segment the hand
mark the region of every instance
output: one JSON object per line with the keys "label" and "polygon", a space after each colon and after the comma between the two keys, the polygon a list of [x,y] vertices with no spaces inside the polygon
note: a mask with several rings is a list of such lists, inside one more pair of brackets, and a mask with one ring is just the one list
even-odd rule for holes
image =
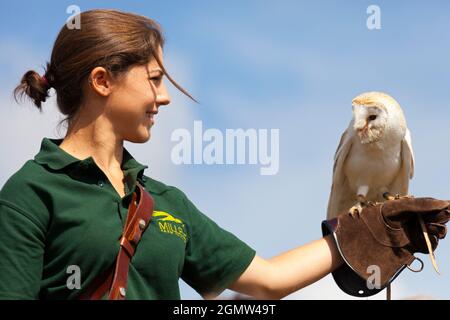
{"label": "hand", "polygon": [[[332,233],[343,259],[346,263],[333,272],[333,277],[341,289],[347,293],[356,296],[369,296],[377,293],[395,279],[405,267],[410,266],[416,258],[413,254],[417,252],[427,253],[428,249],[422,230],[420,221],[422,220],[430,238],[432,249],[435,250],[439,240],[444,238],[447,230],[445,224],[450,220],[450,202],[431,198],[410,198],[406,197],[381,203],[373,204],[363,208],[362,212],[358,215],[351,215],[346,212],[340,214],[337,218],[322,222],[323,236]],[[374,288],[368,288],[367,280],[373,275],[369,271],[374,266],[379,268],[379,285]]]}
{"label": "hand", "polygon": [[387,225],[392,228],[399,229],[403,229],[411,244],[410,251],[415,252],[428,253],[428,249],[426,245],[426,239],[424,238],[419,218],[419,215],[423,220],[430,239],[433,252],[436,248],[439,240],[445,238],[447,232],[447,228],[445,224],[449,221],[450,217],[449,202],[432,198],[416,198],[407,197],[388,201],[382,204],[381,212]]}

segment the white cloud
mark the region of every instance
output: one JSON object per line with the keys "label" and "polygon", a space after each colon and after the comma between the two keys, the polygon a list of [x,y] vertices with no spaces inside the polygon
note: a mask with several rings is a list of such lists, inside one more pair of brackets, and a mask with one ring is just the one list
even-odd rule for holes
{"label": "white cloud", "polygon": [[57,136],[56,127],[57,122],[61,119],[56,109],[55,99],[49,99],[48,102],[43,104],[43,111],[42,115],[31,103],[26,103],[17,106],[13,98],[2,95],[0,98],[1,107],[0,112],[0,128],[2,136],[2,151],[6,156],[1,157],[0,162],[0,182],[2,186],[7,178],[20,168],[27,160],[32,159],[39,150],[40,144],[43,137],[53,137]]}

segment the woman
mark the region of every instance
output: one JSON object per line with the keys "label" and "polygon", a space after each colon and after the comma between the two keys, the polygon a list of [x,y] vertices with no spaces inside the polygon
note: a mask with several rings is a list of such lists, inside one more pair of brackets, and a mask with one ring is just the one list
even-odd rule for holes
{"label": "woman", "polygon": [[[150,130],[160,107],[170,104],[170,97],[162,80],[165,75],[177,88],[190,97],[167,73],[163,64],[163,38],[159,26],[152,20],[138,15],[112,10],[92,10],[81,13],[81,30],[62,28],[55,42],[50,61],[43,76],[29,70],[15,91],[16,95],[27,94],[39,109],[48,96],[48,89],[55,88],[59,110],[67,117],[68,129],[64,139],[43,138],[40,151],[7,181],[0,194],[0,299],[78,299],[102,273],[114,264],[119,248],[119,239],[133,192],[139,183],[152,195],[155,204],[153,218],[138,247],[129,269],[126,299],[180,299],[178,281],[180,277],[205,297],[214,297],[226,288],[259,298],[278,299],[310,284],[342,266],[343,260],[331,235],[269,259],[260,258],[252,248],[219,226],[198,210],[182,191],[146,176],[143,172],[147,167],[136,160],[123,146],[124,140],[142,144],[150,139]],[[79,284],[70,282],[73,270],[79,270]],[[342,220],[341,225],[352,225],[352,221]]]}

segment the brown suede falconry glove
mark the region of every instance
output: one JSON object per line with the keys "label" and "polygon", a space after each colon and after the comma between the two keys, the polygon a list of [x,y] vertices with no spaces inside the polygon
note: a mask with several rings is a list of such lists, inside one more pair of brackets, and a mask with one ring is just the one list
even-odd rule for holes
{"label": "brown suede falconry glove", "polygon": [[432,251],[436,249],[439,240],[445,237],[447,230],[445,224],[450,220],[450,202],[431,198],[410,198],[406,197],[381,203],[365,206],[359,215],[352,215],[348,213],[341,214],[336,218],[322,222],[322,231],[323,235],[333,234],[335,240],[340,253],[345,263],[335,270],[332,274],[339,287],[348,294],[359,297],[365,297],[373,295],[385,288],[396,278],[405,267],[409,267],[416,258],[413,253],[429,253],[420,220],[423,221],[431,243]]}

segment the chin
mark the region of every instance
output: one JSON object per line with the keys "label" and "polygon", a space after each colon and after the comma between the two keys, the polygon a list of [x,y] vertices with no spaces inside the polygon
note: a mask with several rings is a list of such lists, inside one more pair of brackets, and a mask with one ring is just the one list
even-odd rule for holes
{"label": "chin", "polygon": [[126,140],[133,143],[143,143],[147,142],[150,138],[151,136],[150,129],[145,128],[144,130],[137,131],[135,135],[125,138],[125,140]]}

